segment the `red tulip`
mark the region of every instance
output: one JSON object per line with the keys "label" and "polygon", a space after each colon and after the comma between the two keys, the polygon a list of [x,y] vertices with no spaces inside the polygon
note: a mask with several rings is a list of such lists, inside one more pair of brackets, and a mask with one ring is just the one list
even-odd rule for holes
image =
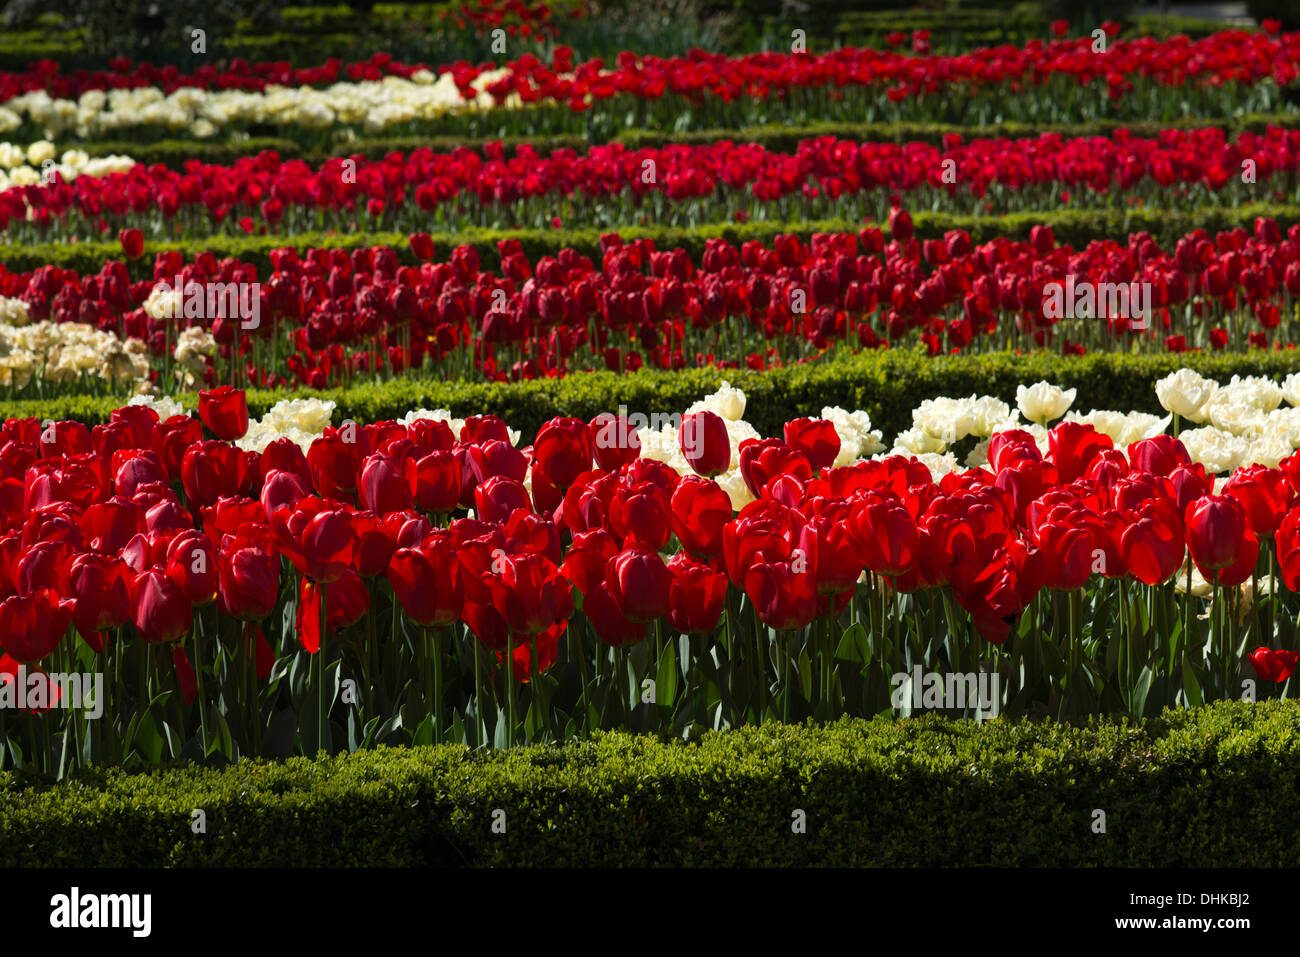
{"label": "red tulip", "polygon": [[384,453],[375,453],[365,458],[359,476],[358,487],[361,505],[381,516],[406,510],[412,506],[412,492],[401,467]]}
{"label": "red tulip", "polygon": [[874,496],[852,503],[853,510],[849,519],[849,530],[866,568],[879,575],[894,577],[906,574],[915,566],[918,542],[916,521],[902,505],[882,497]]}
{"label": "red tulip", "polygon": [[438,627],[449,624],[459,617],[464,600],[460,567],[453,547],[447,541],[435,541],[420,549],[405,548],[396,550],[388,567],[387,576],[403,609],[411,620],[424,627]]}
{"label": "red tulip", "polygon": [[1123,560],[1130,573],[1142,583],[1153,586],[1164,582],[1177,573],[1182,564],[1185,552],[1183,537],[1178,530],[1145,514],[1122,532],[1120,546]]}
{"label": "red tulip", "polygon": [[728,583],[726,574],[679,552],[667,565],[672,575],[668,598],[668,616],[673,629],[684,634],[709,634],[719,625]]}
{"label": "red tulip", "polygon": [[1260,647],[1251,652],[1247,657],[1262,680],[1277,683],[1289,680],[1294,673],[1300,653],[1294,651],[1276,650]]}
{"label": "red tulip", "polygon": [[713,412],[705,410],[684,417],[679,435],[679,444],[688,463],[697,474],[710,478],[728,471],[731,460],[730,439],[724,420]]}
{"label": "red tulip", "polygon": [[551,484],[561,490],[567,489],[579,475],[591,468],[594,452],[594,444],[590,429],[586,423],[574,418],[555,418],[546,423],[538,432],[534,445],[534,483],[539,472]]}
{"label": "red tulip", "polygon": [[245,392],[227,385],[222,385],[211,391],[199,391],[199,416],[203,423],[217,438],[232,441],[243,437],[248,430],[249,415]]}
{"label": "red tulip", "polygon": [[571,586],[555,564],[544,556],[533,554],[511,556],[503,554],[498,559],[500,572],[492,576],[489,582],[492,592],[493,604],[516,636],[537,635],[567,620],[574,613]]}
{"label": "red tulip", "polygon": [[1113,448],[1113,440],[1086,423],[1067,421],[1057,425],[1049,433],[1049,452],[1058,472],[1060,483],[1065,484],[1071,483],[1085,474],[1093,459],[1103,450]]}
{"label": "red tulip", "polygon": [[1182,442],[1172,436],[1161,434],[1129,445],[1127,452],[1131,464],[1134,469],[1156,475],[1167,476],[1180,466],[1190,464],[1190,457]]}
{"label": "red tulip", "polygon": [[804,484],[812,478],[812,468],[808,458],[803,452],[791,448],[779,439],[748,439],[739,446],[740,470],[746,485],[756,498],[761,498],[769,483],[781,476],[788,475]]}
{"label": "red tulip", "polygon": [[350,573],[323,586],[306,578],[302,580],[296,620],[296,628],[299,639],[305,650],[313,655],[321,648],[321,631],[320,612],[322,587],[326,594],[326,635],[356,624],[370,608],[369,592],[359,575]]}
{"label": "red tulip", "polygon": [[224,615],[246,621],[259,621],[270,616],[277,602],[279,587],[280,561],[277,557],[267,554],[263,549],[236,538],[228,547],[223,547],[218,556],[219,611]]}
{"label": "red tulip", "polygon": [[140,258],[143,254],[143,236],[141,230],[136,228],[130,228],[119,231],[119,241],[127,258],[132,260]]}
{"label": "red tulip", "polygon": [[713,480],[688,475],[680,481],[670,500],[670,519],[673,530],[685,550],[696,556],[708,558],[719,555],[723,548],[723,529],[733,516],[729,497]]}
{"label": "red tulip", "polygon": [[598,467],[606,471],[614,472],[637,459],[640,454],[641,445],[638,433],[625,416],[616,416],[609,413],[602,413],[591,420],[590,427],[594,437],[594,456]]}
{"label": "red tulip", "polygon": [[58,646],[73,619],[74,601],[60,599],[56,589],[42,588],[27,596],[12,596],[0,603],[0,645],[9,656],[24,664],[32,664],[46,657]]}
{"label": "red tulip", "polygon": [[79,632],[88,642],[97,641],[99,632],[121,627],[132,618],[131,592],[135,574],[119,557],[85,553],[73,557],[64,570],[62,592],[74,602],[73,619]]}
{"label": "red tulip", "polygon": [[645,639],[647,632],[646,622],[638,620],[634,621],[624,615],[603,583],[598,583],[584,594],[583,612],[591,623],[599,640],[612,647],[625,647]]}
{"label": "red tulip", "polygon": [[841,442],[838,434],[830,421],[799,418],[786,423],[784,427],[784,442],[791,448],[804,453],[807,457],[814,473],[832,465],[840,450]]}
{"label": "red tulip", "polygon": [[667,612],[670,586],[674,577],[657,553],[643,548],[633,548],[621,552],[610,560],[606,569],[606,586],[617,607],[624,616],[633,621],[650,621],[664,616]]}
{"label": "red tulip", "polygon": [[174,538],[168,547],[166,555],[166,573],[191,605],[200,606],[213,600],[217,593],[219,573],[216,554],[209,536],[195,530],[182,531]]}
{"label": "red tulip", "polygon": [[459,503],[462,484],[460,459],[450,450],[437,450],[418,458],[412,457],[405,461],[405,473],[411,495],[417,508],[436,514],[446,514],[456,509]]}
{"label": "red tulip", "polygon": [[1258,465],[1254,465],[1237,470],[1221,487],[1222,493],[1235,499],[1244,511],[1247,523],[1257,536],[1270,537],[1277,531],[1290,503],[1291,489],[1283,472]]}
{"label": "red tulip", "polygon": [[152,568],[142,573],[136,580],[133,597],[135,628],[145,642],[157,643],[176,641],[188,632],[192,625],[192,608],[182,591],[161,569]]}
{"label": "red tulip", "polygon": [[1193,559],[1203,572],[1216,572],[1233,565],[1241,556],[1248,528],[1244,511],[1234,498],[1225,495],[1215,496],[1206,495],[1191,503],[1185,513],[1186,538]]}

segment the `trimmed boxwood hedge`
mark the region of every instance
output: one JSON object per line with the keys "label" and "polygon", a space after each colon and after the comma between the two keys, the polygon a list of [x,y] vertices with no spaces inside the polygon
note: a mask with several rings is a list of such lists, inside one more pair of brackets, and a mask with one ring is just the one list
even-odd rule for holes
{"label": "trimmed boxwood hedge", "polygon": [[[1035,225],[1052,225],[1057,241],[1082,249],[1093,240],[1109,238],[1124,242],[1131,233],[1146,232],[1171,251],[1178,239],[1198,228],[1214,233],[1240,227],[1250,229],[1257,217],[1273,217],[1284,231],[1300,221],[1299,205],[1260,203],[1228,208],[1210,207],[1185,210],[1148,208],[1091,210],[1056,209],[991,216],[976,216],[917,211],[912,217],[916,236],[937,239],[953,228],[967,231],[976,244],[1002,237],[1027,241]],[[723,238],[735,245],[754,239],[769,246],[777,235],[790,234],[806,241],[815,233],[858,232],[867,224],[845,220],[705,223],[694,227],[654,227],[626,226],[615,229],[488,229],[471,227],[451,233],[431,233],[439,257],[458,245],[474,245],[485,268],[494,269],[499,265],[498,241],[509,238],[517,239],[532,262],[568,247],[598,262],[601,256],[600,235],[615,231],[626,240],[650,238],[658,250],[685,249],[698,263],[710,238]],[[181,240],[146,240],[144,257],[127,264],[134,280],[152,277],[153,255],[164,249],[179,249],[189,259],[203,250],[253,263],[264,276],[270,271],[270,251],[290,245],[301,250],[316,247],[348,249],[381,245],[393,246],[404,263],[417,265],[406,234],[387,232],[326,233],[304,232],[290,235],[244,236],[217,235]],[[123,258],[120,243],[110,241],[0,245],[0,262],[12,271],[33,271],[47,264],[90,274],[99,270],[106,260]]]}
{"label": "trimmed boxwood hedge", "polygon": [[[1156,380],[1185,366],[1225,383],[1233,374],[1281,376],[1300,370],[1300,354],[1293,350],[1243,353],[1165,353],[1141,355],[1098,353],[1069,358],[1045,351],[1018,355],[1006,352],[932,357],[914,351],[890,350],[836,355],[823,360],[762,371],[711,368],[668,371],[644,369],[628,374],[597,372],[514,383],[494,383],[404,379],[319,392],[251,390],[247,393],[251,415],[259,416],[280,399],[313,395],[336,402],[335,423],[347,418],[363,423],[398,417],[415,408],[449,408],[456,417],[491,413],[502,417],[529,442],[543,423],[556,416],[575,416],[586,420],[622,405],[631,413],[681,412],[727,380],[747,393],[746,419],[764,436],[781,436],[784,422],[803,415],[817,417],[826,405],[865,410],[887,441],[912,425],[911,412],[926,398],[990,394],[1014,405],[1017,385],[1043,380],[1078,390],[1074,410],[1106,409],[1162,413],[1153,388]],[[0,416],[102,422],[124,399],[72,396],[0,403]],[[187,408],[196,408],[195,395],[181,397]]]}
{"label": "trimmed boxwood hedge", "polygon": [[[1144,723],[1098,719],[1079,726],[998,719],[983,724],[931,715],[915,719],[848,719],[826,726],[769,725],[707,734],[696,744],[614,732],[566,744],[477,753],[460,746],[365,751],[343,756],[247,763],[220,769],[185,767],[142,773],[95,769],[56,785],[0,774],[0,864],[7,866],[321,866],[464,865],[479,866],[1294,866],[1300,863],[1300,830],[1286,824],[1300,812],[1300,709],[1294,701],[1222,702],[1202,709],[1167,712]],[[206,813],[206,834],[190,830],[193,810]],[[1095,811],[1105,811],[1105,833],[1094,833]],[[806,833],[792,828],[796,810],[806,814]]]}

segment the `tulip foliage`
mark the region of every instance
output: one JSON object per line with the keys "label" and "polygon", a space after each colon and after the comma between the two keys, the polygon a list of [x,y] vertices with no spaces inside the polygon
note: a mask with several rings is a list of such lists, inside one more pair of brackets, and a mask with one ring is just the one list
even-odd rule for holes
{"label": "tulip foliage", "polygon": [[[330,427],[306,449],[284,437],[253,453],[231,444],[248,422],[242,393],[224,388],[204,395],[199,416],[160,419],[150,407],[128,405],[99,427],[9,419],[0,430],[0,670],[7,689],[44,687],[16,710],[0,708],[2,761],[61,773],[80,764],[303,752],[438,740],[499,747],[619,726],[686,737],[706,728],[914,710],[923,702],[897,699],[898,676],[924,672],[998,675],[996,708],[1003,713],[1078,716],[1103,712],[1140,716],[1221,697],[1290,695],[1300,607],[1300,457],[1239,469],[1218,485],[1174,437],[1162,433],[1121,448],[1087,424],[1067,421],[1050,430],[1046,455],[1026,431],[994,433],[985,467],[934,477],[922,461],[897,455],[834,466],[840,441],[829,421],[792,420],[779,437],[742,440],[736,465],[750,501],[739,510],[713,476],[732,468],[726,427],[712,410],[692,412],[679,435],[690,473],[644,456],[622,416],[551,420],[522,451],[501,419],[471,416],[456,431],[440,418]],[[94,718],[57,675],[102,674],[102,715]]]}

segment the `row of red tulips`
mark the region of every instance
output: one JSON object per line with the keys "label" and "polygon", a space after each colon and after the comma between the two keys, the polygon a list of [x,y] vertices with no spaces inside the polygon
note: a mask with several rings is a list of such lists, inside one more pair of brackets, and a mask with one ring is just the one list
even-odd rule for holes
{"label": "row of red tulips", "polygon": [[477,151],[392,153],[377,162],[360,157],[332,159],[317,170],[267,151],[226,166],[189,163],[184,171],[138,165],[124,173],[12,188],[0,194],[0,224],[14,240],[41,240],[54,232],[78,237],[137,225],[155,236],[207,235],[214,230],[296,232],[304,229],[378,227],[410,231],[439,227],[549,225],[557,217],[588,226],[615,226],[649,216],[657,224],[672,225],[737,218],[883,218],[902,192],[909,208],[1002,212],[1057,205],[1096,206],[1117,201],[1172,207],[1197,196],[1223,205],[1264,196],[1293,198],[1300,153],[1300,131],[1269,127],[1263,135],[1247,132],[1231,140],[1219,129],[1169,130],[1150,140],[1129,135],[1067,139],[1056,134],[1024,139],[949,140],[942,149],[926,143],[861,143],[825,137],[803,141],[794,154],[775,153],[757,144],[718,143],[629,150],[621,144],[594,147],[583,155],[567,149],[542,156],[525,146],[509,157],[499,144]]}
{"label": "row of red tulips", "polygon": [[328,428],[306,451],[286,437],[253,454],[231,444],[248,426],[242,392],[224,388],[202,395],[198,419],[124,407],[104,426],[8,420],[0,431],[0,671],[40,685],[43,673],[98,672],[107,680],[102,720],[31,706],[0,725],[7,760],[57,766],[222,751],[226,756],[400,740],[455,739],[503,744],[622,724],[668,730],[876,712],[890,705],[897,672],[997,672],[1003,711],[1144,712],[1288,683],[1295,667],[1300,583],[1300,457],[1235,473],[1218,489],[1175,438],[1163,435],[1116,450],[1108,437],[1079,422],[1053,428],[1046,457],[1026,432],[995,434],[987,467],[934,479],[920,461],[896,457],[831,468],[840,440],[830,421],[793,420],[779,437],[741,443],[738,470],[756,500],[738,512],[712,477],[734,468],[726,420],[707,408],[684,419],[680,444],[694,475],[644,457],[625,418],[553,419],[520,451],[499,419],[471,416],[455,434],[444,419]]}
{"label": "row of red tulips", "polygon": [[[1183,37],[1116,41],[1114,24],[1107,24],[1111,42],[1104,52],[1095,51],[1092,37],[977,50],[948,58],[846,47],[825,53],[764,53],[730,56],[693,49],[685,55],[665,58],[621,52],[612,66],[599,57],[575,65],[571,47],[556,46],[549,64],[529,53],[498,68],[461,62],[438,68],[466,100],[478,97],[476,81],[501,108],[477,106],[392,119],[381,124],[388,134],[468,133],[481,136],[574,132],[610,137],[618,128],[709,129],[816,120],[857,122],[937,121],[981,125],[1011,115],[1030,122],[1058,123],[1110,117],[1223,116],[1278,110],[1286,103],[1283,89],[1295,79],[1300,61],[1300,35],[1226,32],[1195,41]],[[279,97],[274,107],[246,100],[235,113],[216,105],[207,113],[231,134],[283,124],[309,149],[327,146],[342,127],[360,130],[361,120],[298,124]],[[92,114],[109,107],[115,138],[155,138],[175,135],[171,114],[91,101]],[[56,108],[43,92],[2,101],[21,123],[10,136],[30,140],[44,135],[46,122],[78,108],[74,100],[60,100]],[[380,55],[348,71],[368,78],[414,74],[416,68]],[[98,122],[66,127],[60,119],[57,129],[99,130]],[[31,82],[10,83],[12,93],[30,86]],[[277,75],[290,72],[280,64],[266,72]],[[178,105],[181,114],[206,115]],[[358,90],[338,94],[354,100]]]}
{"label": "row of red tulips", "polygon": [[[531,264],[516,241],[502,240],[500,273],[483,270],[474,247],[461,246],[439,263],[427,235],[410,237],[421,267],[402,266],[393,248],[275,250],[270,274],[259,276],[255,266],[202,253],[190,264],[176,251],[156,255],[153,281],[131,282],[125,264],[111,261],[92,277],[50,266],[26,274],[0,270],[0,296],[22,300],[31,319],[87,323],[145,341],[156,359],[155,380],[169,389],[171,346],[188,325],[212,330],[217,358],[205,371],[207,380],[272,386],[295,381],[317,388],[354,378],[428,373],[500,380],[554,376],[585,369],[681,368],[691,364],[762,366],[813,357],[839,343],[868,348],[922,344],[931,354],[963,349],[1056,347],[1068,352],[1131,347],[1135,341],[1178,351],[1191,347],[1262,346],[1292,341],[1293,300],[1300,295],[1300,226],[1283,233],[1272,219],[1210,237],[1198,230],[1166,252],[1144,233],[1120,242],[1095,242],[1082,252],[1056,243],[1050,227],[1036,227],[1028,243],[1000,239],[976,247],[962,230],[939,240],[915,240],[907,212],[892,212],[890,239],[879,229],[815,236],[810,244],[782,235],[771,246],[710,240],[698,266],[683,250],[657,251],[649,239],[626,243],[610,233],[600,267],[569,249]],[[1073,289],[1109,284],[1149,288],[1149,315],[1115,313],[1108,299],[1095,297],[1090,314],[1076,303]],[[222,284],[243,284],[258,297],[256,323],[218,297],[222,318],[206,293]],[[177,275],[188,294],[180,300],[149,300],[159,282],[174,288]],[[134,229],[121,235],[128,257],[142,254],[142,236]],[[1072,302],[1053,309],[1053,282]]]}
{"label": "row of red tulips", "polygon": [[[530,55],[504,64],[511,74],[497,89],[502,99],[512,91],[531,103],[544,98],[561,102],[626,93],[654,98],[669,90],[681,93],[706,92],[724,97],[761,96],[805,86],[840,88],[853,84],[891,87],[913,94],[957,84],[988,86],[1013,81],[1039,82],[1055,73],[1083,83],[1102,78],[1114,88],[1138,77],[1177,87],[1194,81],[1219,85],[1229,82],[1255,83],[1270,78],[1283,86],[1295,78],[1300,58],[1300,34],[1260,33],[1225,31],[1193,42],[1187,38],[1118,40],[1119,24],[1102,23],[1110,41],[1103,57],[1094,52],[1093,36],[979,49],[953,56],[914,56],[902,51],[844,48],[822,53],[762,53],[731,56],[696,50],[675,58],[643,57],[624,51],[613,68],[598,59],[574,65],[572,48],[557,46],[549,65]],[[65,74],[55,61],[40,61],[25,73],[0,73],[0,103],[27,92],[44,91],[55,97],[76,98],[89,91],[156,86],[168,93],[181,88],[263,90],[268,86],[314,86],[347,80],[376,80],[386,76],[408,77],[420,69],[452,73],[463,90],[481,73],[497,67],[494,63],[439,65],[398,63],[378,52],[366,61],[345,65],[334,59],[320,67],[295,69],[286,62],[251,63],[238,60],[219,66],[202,65],[187,74],[174,67],[117,59],[108,71],[76,70]]]}

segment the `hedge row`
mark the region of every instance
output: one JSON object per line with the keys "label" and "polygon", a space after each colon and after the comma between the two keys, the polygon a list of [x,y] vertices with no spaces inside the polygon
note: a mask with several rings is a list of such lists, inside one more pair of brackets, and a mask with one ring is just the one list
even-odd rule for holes
{"label": "hedge row", "polygon": [[[985,866],[1295,866],[1300,863],[1300,829],[1278,825],[1300,813],[1300,710],[1294,702],[1224,702],[1202,709],[1168,712],[1144,724],[1105,720],[1079,726],[998,719],[984,724],[940,718],[845,720],[825,727],[769,725],[708,734],[693,745],[616,732],[566,744],[474,754],[459,746],[382,749],[320,759],[246,763],[221,769],[183,767],[138,775],[103,769],[57,785],[24,783],[10,774],[0,775],[0,864],[7,866]],[[194,810],[205,811],[206,833],[192,832]],[[1097,810],[1105,813],[1105,833],[1096,832]]]}
{"label": "hedge row", "polygon": [[[556,416],[574,416],[587,420],[623,405],[628,413],[680,413],[727,381],[747,394],[746,419],[764,436],[781,436],[785,421],[802,416],[818,417],[826,405],[866,411],[887,442],[912,425],[911,412],[926,399],[942,396],[992,395],[1014,405],[1017,385],[1043,380],[1078,390],[1073,409],[1082,412],[1098,409],[1162,413],[1155,394],[1154,381],[1185,366],[1225,383],[1233,374],[1281,377],[1300,370],[1300,354],[1295,352],[1118,354],[1105,352],[1070,358],[1046,351],[1017,355],[1008,352],[934,357],[911,351],[891,350],[847,355],[759,372],[746,370],[692,369],[670,372],[646,369],[633,373],[594,372],[514,383],[492,383],[405,379],[319,392],[252,390],[247,393],[251,414],[258,417],[280,399],[312,395],[336,402],[335,424],[346,418],[362,423],[397,418],[416,408],[448,408],[456,417],[495,413],[521,432],[527,444],[542,424]],[[113,398],[71,396],[51,399],[7,402],[0,409],[4,416],[101,422],[122,402]],[[190,394],[181,398],[188,409],[196,408],[196,397]]]}
{"label": "hedge row", "polygon": [[[1213,233],[1239,227],[1250,229],[1257,217],[1272,217],[1284,231],[1300,220],[1300,206],[1285,204],[1249,204],[1238,207],[1208,207],[1185,210],[1148,208],[1089,210],[1071,209],[1019,212],[995,217],[919,211],[912,216],[917,237],[938,238],[954,228],[967,231],[976,244],[1002,237],[1027,241],[1034,226],[1052,225],[1057,241],[1081,249],[1093,240],[1109,238],[1124,241],[1131,233],[1146,232],[1170,251],[1180,238],[1198,228]],[[532,261],[568,247],[599,262],[601,254],[600,235],[615,231],[627,241],[649,237],[659,250],[685,249],[698,263],[709,238],[722,238],[736,245],[752,239],[770,245],[777,235],[790,234],[807,241],[814,233],[859,232],[865,224],[843,220],[701,224],[694,227],[620,227],[616,230],[582,229],[489,229],[470,227],[451,233],[431,234],[440,257],[459,244],[475,246],[486,269],[499,265],[498,241],[516,238]],[[263,276],[270,271],[269,253],[276,248],[353,248],[386,245],[393,247],[404,262],[415,264],[407,235],[396,233],[334,233],[306,232],[289,235],[243,236],[217,235],[173,241],[146,241],[144,256],[128,265],[135,280],[151,277],[155,252],[176,248],[189,258],[204,250],[256,264]],[[12,271],[31,271],[49,264],[85,273],[96,272],[108,259],[120,259],[123,251],[117,241],[0,245],[0,262]]]}
{"label": "hedge row", "polygon": [[[1053,132],[1065,137],[1111,136],[1121,128],[1139,137],[1154,138],[1167,129],[1197,129],[1216,126],[1234,137],[1244,131],[1261,132],[1270,125],[1291,128],[1300,126],[1300,111],[1263,114],[1248,114],[1217,122],[1197,117],[1181,117],[1170,121],[1130,122],[1103,120],[1078,124],[1044,124],[1009,122],[983,126],[937,123],[813,123],[790,126],[776,124],[754,127],[679,132],[670,130],[623,130],[612,138],[634,149],[674,144],[705,145],[724,141],[754,143],[774,152],[795,153],[802,141],[827,136],[856,142],[927,143],[942,146],[945,136],[961,136],[964,140],[1000,138],[1029,138]],[[490,143],[501,143],[511,156],[525,143],[542,156],[563,148],[585,153],[592,143],[590,137],[574,133],[531,137],[465,137],[445,135],[361,138],[337,143],[326,149],[305,149],[293,137],[259,136],[228,142],[165,140],[154,142],[112,140],[77,143],[75,147],[95,156],[125,154],[146,165],[161,164],[178,170],[193,159],[210,164],[231,164],[241,157],[254,155],[264,150],[273,150],[284,158],[298,158],[316,166],[333,157],[361,155],[375,160],[395,151],[406,153],[422,147],[446,153],[462,146],[480,150]]]}

